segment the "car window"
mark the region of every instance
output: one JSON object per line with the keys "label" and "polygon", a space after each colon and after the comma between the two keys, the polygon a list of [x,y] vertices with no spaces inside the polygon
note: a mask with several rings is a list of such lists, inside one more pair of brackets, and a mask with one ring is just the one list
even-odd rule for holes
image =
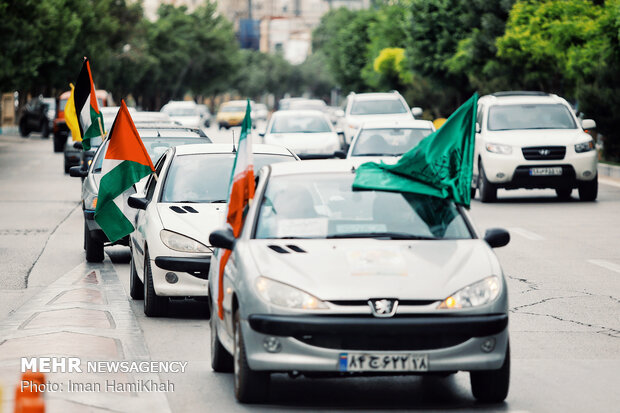
{"label": "car window", "polygon": [[68,99],[60,99],[59,104],[59,111],[64,111],[64,109],[67,103]]}
{"label": "car window", "polygon": [[521,129],[575,129],[577,126],[568,108],[562,104],[522,104],[518,105],[496,105],[489,108],[487,129],[494,131]]}
{"label": "car window", "polygon": [[246,106],[244,105],[229,105],[225,106],[222,106],[220,110],[222,112],[245,112],[246,110]]}
{"label": "car window", "polygon": [[354,156],[398,156],[403,154],[413,148],[423,139],[433,132],[430,128],[420,129],[422,128],[387,128],[383,129],[362,129],[354,144],[351,154]]}
{"label": "car window", "polygon": [[322,133],[331,132],[332,130],[327,120],[322,115],[302,115],[294,114],[292,115],[283,113],[273,119],[271,126],[270,133]]}
{"label": "car window", "polygon": [[378,100],[357,100],[352,103],[350,115],[363,115],[386,114],[394,114],[407,113],[408,109],[405,107],[400,99],[382,99]]}
{"label": "car window", "polygon": [[160,158],[155,166],[155,170],[158,177],[157,180],[154,175],[152,173],[149,177],[146,186],[146,199],[151,200],[153,196],[157,182],[157,181],[161,175],[166,158],[166,154]]}
{"label": "car window", "polygon": [[352,183],[355,175],[350,173],[324,174],[277,176],[271,177],[261,201],[254,238],[370,238],[388,234],[397,238],[468,239],[473,237],[454,202],[424,195],[378,191],[352,191]]}
{"label": "car window", "polygon": [[[202,154],[180,155],[174,158],[168,170],[162,191],[160,202],[195,202],[200,203],[227,202],[229,186],[232,170],[235,159],[235,153],[224,154],[219,153],[217,154]],[[254,170],[258,171],[265,165],[275,163],[296,160],[293,156],[269,154],[254,154]]]}

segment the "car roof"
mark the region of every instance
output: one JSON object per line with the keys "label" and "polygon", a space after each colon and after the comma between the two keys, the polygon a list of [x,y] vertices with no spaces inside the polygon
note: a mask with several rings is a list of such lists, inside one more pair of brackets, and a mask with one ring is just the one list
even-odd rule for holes
{"label": "car roof", "polygon": [[271,175],[274,176],[298,174],[333,173],[340,173],[349,172],[353,173],[358,166],[368,161],[365,159],[330,159],[328,160],[306,160],[299,162],[286,162],[271,165]]}
{"label": "car roof", "polygon": [[163,124],[158,124],[146,125],[140,124],[135,126],[141,138],[153,138],[157,137],[168,138],[189,138],[193,137],[198,138],[208,138],[201,129],[197,129],[174,125]]}
{"label": "car roof", "polygon": [[398,120],[396,121],[392,120],[381,120],[377,121],[369,121],[364,123],[361,127],[362,130],[369,129],[376,129],[399,128],[427,129],[432,129],[433,125],[431,121],[423,120]]}
{"label": "car roof", "polygon": [[[231,144],[211,143],[213,144],[192,144],[177,146],[175,150],[177,155],[199,154],[220,153],[233,153]],[[278,145],[258,144],[252,144],[253,154],[271,154],[289,156],[294,157],[290,151],[284,147]]]}
{"label": "car roof", "polygon": [[271,117],[282,116],[298,117],[309,116],[318,116],[325,117],[325,113],[323,111],[310,109],[293,109],[289,110],[279,110],[273,113]]}
{"label": "car roof", "polygon": [[391,92],[382,92],[378,93],[367,93],[353,94],[349,95],[356,100],[387,100],[400,99],[401,95],[397,93]]}
{"label": "car roof", "polygon": [[554,94],[548,94],[541,92],[536,92],[524,91],[522,92],[516,91],[514,92],[499,92],[494,94],[482,96],[479,100],[479,103],[495,105],[535,104],[548,104],[567,103],[564,99]]}
{"label": "car roof", "polygon": [[165,107],[169,106],[194,107],[197,105],[194,101],[190,100],[188,101],[170,101],[166,104],[163,106]]}

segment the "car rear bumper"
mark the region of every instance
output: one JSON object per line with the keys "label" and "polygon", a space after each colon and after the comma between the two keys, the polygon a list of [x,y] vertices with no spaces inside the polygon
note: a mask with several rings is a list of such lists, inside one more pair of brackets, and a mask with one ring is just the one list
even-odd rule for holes
{"label": "car rear bumper", "polygon": [[[365,317],[289,316],[263,315],[252,315],[246,320],[241,320],[249,365],[254,370],[315,372],[342,372],[339,361],[343,354],[354,353],[381,355],[415,354],[428,356],[428,372],[497,369],[503,364],[508,339],[507,314],[495,314],[483,316],[438,317],[434,316],[400,317],[381,319]],[[265,339],[274,337],[281,343],[281,350],[276,353],[267,352],[264,347]],[[486,346],[490,342],[495,343],[491,350]]]}

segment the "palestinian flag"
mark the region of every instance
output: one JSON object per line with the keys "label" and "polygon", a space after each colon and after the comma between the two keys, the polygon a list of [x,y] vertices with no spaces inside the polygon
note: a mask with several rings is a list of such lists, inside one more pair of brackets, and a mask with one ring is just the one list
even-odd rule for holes
{"label": "palestinian flag", "polygon": [[[251,108],[249,99],[248,98],[245,116],[243,122],[231,178],[227,208],[227,222],[232,228],[235,237],[239,237],[243,225],[245,208],[250,203],[254,196],[255,183],[254,179],[252,138],[251,131],[252,127],[251,122]],[[223,320],[223,300],[224,296],[223,283],[224,270],[227,262],[231,254],[231,250],[224,250],[219,262],[218,295],[218,316]]]}
{"label": "palestinian flag", "polygon": [[74,102],[80,133],[82,140],[83,150],[89,150],[91,147],[90,140],[99,137],[103,139],[105,132],[102,115],[101,115],[96,97],[95,88],[88,59],[85,58],[84,62],[76,83],[74,91]]}
{"label": "palestinian flag", "polygon": [[125,103],[121,100],[121,105],[109,135],[109,141],[102,167],[102,177],[99,186],[95,216],[95,220],[111,242],[117,241],[134,231],[133,223],[127,218],[126,208],[126,198],[136,190],[132,186],[154,171],[154,167],[131,118]]}

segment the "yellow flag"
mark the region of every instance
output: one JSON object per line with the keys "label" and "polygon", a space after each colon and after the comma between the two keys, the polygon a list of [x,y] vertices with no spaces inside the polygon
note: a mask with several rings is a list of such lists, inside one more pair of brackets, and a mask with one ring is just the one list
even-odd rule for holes
{"label": "yellow flag", "polygon": [[67,125],[71,131],[73,141],[81,141],[82,139],[76,113],[74,99],[74,85],[70,83],[71,93],[64,110],[64,114],[65,120]]}

